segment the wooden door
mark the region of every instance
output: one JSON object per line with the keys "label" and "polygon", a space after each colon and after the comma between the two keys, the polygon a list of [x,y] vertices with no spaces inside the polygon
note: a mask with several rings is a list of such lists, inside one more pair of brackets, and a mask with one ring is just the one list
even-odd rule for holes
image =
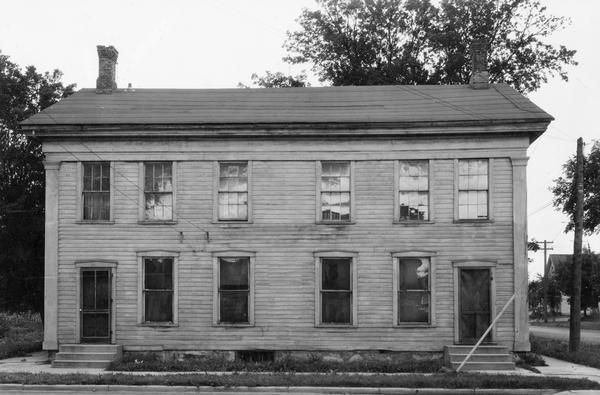
{"label": "wooden door", "polygon": [[[489,269],[461,269],[459,279],[459,339],[460,343],[471,344],[476,343],[486,330],[490,323],[490,282],[491,278]],[[485,337],[484,342],[491,342],[491,333]]]}
{"label": "wooden door", "polygon": [[90,343],[111,343],[111,270],[107,268],[83,268],[81,272],[81,301],[80,318],[81,342]]}

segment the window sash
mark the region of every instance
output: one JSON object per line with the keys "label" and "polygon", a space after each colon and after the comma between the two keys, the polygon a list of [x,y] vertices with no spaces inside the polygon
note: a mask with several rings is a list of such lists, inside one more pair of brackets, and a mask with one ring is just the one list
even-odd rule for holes
{"label": "window sash", "polygon": [[173,220],[173,171],[171,162],[146,162],[144,165],[144,216],[146,220]]}
{"label": "window sash", "polygon": [[[174,308],[173,309],[174,293],[174,259],[170,257],[149,257],[142,260],[143,266],[143,287],[142,291],[144,300],[143,319],[144,322],[173,322]],[[160,260],[161,265],[157,265],[157,270],[162,266],[170,267],[170,273],[158,271],[152,273],[149,269],[151,260]],[[159,277],[161,275],[166,275],[164,279],[152,280],[150,276],[155,276]],[[162,283],[162,287],[150,285],[153,282]]]}
{"label": "window sash", "polygon": [[458,160],[458,219],[484,219],[489,218],[489,160],[485,159]]}
{"label": "window sash", "polygon": [[83,163],[82,196],[82,205],[81,207],[83,220],[89,220],[106,221],[110,220],[110,162],[94,162],[92,163]]}
{"label": "window sash", "polygon": [[[421,257],[407,258],[398,258],[396,264],[398,265],[396,298],[397,296],[397,324],[417,323],[422,324],[431,324],[431,258]],[[426,276],[419,276],[419,269],[425,265],[425,269],[421,269],[421,273],[425,270]],[[410,269],[414,269],[414,277],[408,275]],[[408,278],[403,280],[403,275]],[[408,267],[412,264],[413,268]]]}
{"label": "window sash", "polygon": [[[248,220],[248,185],[249,181],[248,172],[248,162],[219,162],[219,181],[217,197],[218,201],[218,219],[227,221],[236,220]],[[233,167],[238,167],[234,172]]]}
{"label": "window sash", "polygon": [[[219,306],[218,319],[218,323],[229,324],[249,324],[250,308],[250,269],[250,258],[246,257],[230,258],[231,257],[224,258],[218,258],[219,267],[218,268],[219,275],[218,282],[218,302]],[[223,269],[223,263],[231,264],[233,268],[236,265],[243,265],[247,266],[243,269],[239,278],[227,279],[222,278],[225,273]]]}
{"label": "window sash", "polygon": [[[320,258],[321,272],[320,285],[320,322],[324,324],[353,325],[353,279],[352,266],[353,262],[352,258],[339,258]],[[346,266],[344,273],[334,273],[326,274],[324,268],[327,263]],[[326,288],[324,285],[327,280],[332,285]],[[341,281],[337,280],[340,275],[342,276]]]}
{"label": "window sash", "polygon": [[349,222],[351,219],[351,166],[350,162],[321,162],[320,189],[320,200],[321,220],[325,221],[340,222]]}
{"label": "window sash", "polygon": [[397,196],[399,208],[399,214],[398,219],[401,221],[429,221],[429,161],[425,160],[414,160],[412,161],[398,161],[398,187]]}

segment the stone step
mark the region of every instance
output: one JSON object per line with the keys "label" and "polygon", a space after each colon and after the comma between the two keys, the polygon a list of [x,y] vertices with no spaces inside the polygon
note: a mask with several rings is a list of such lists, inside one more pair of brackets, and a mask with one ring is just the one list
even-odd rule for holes
{"label": "stone step", "polygon": [[[508,354],[509,352],[507,346],[495,345],[481,345],[476,349],[475,354]],[[444,353],[459,354],[468,354],[472,349],[474,345],[453,345],[449,346],[444,346]]]}
{"label": "stone step", "polygon": [[61,344],[59,347],[59,352],[65,352],[69,353],[73,352],[78,353],[116,353],[121,352],[123,346],[112,344]]}
{"label": "stone step", "polygon": [[[515,366],[513,362],[474,362],[468,361],[461,369],[461,371],[475,371],[496,370],[514,370]],[[460,366],[460,362],[452,362],[450,367],[455,370]]]}
{"label": "stone step", "polygon": [[54,360],[52,363],[52,367],[57,368],[96,368],[105,369],[109,366],[110,362],[108,361],[83,360]]}
{"label": "stone step", "polygon": [[68,360],[84,360],[105,361],[110,362],[116,358],[117,354],[112,352],[107,353],[93,352],[95,353],[77,352],[60,352],[56,354],[55,360],[61,361]]}
{"label": "stone step", "polygon": [[[512,356],[507,353],[505,354],[474,354],[469,358],[468,362],[512,362]],[[453,353],[447,355],[449,356],[451,362],[462,362],[466,358],[468,354],[451,354]]]}

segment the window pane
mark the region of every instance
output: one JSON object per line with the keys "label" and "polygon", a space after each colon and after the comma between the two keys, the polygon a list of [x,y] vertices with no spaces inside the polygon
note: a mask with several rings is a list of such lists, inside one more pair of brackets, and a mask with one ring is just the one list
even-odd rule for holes
{"label": "window pane", "polygon": [[172,219],[172,193],[146,193],[146,218],[152,220],[168,220]]}
{"label": "window pane", "polygon": [[351,324],[351,292],[322,292],[322,322],[326,323]]}
{"label": "window pane", "polygon": [[248,292],[230,291],[220,291],[220,322],[225,323],[248,323]]}
{"label": "window pane", "polygon": [[220,258],[220,290],[245,290],[249,289],[248,284],[248,280],[249,258]]}
{"label": "window pane", "polygon": [[163,290],[172,290],[173,288],[172,280],[173,270],[173,258],[144,258],[144,276],[145,274],[144,283],[144,289]]}
{"label": "window pane", "polygon": [[144,176],[145,180],[144,185],[146,191],[159,192],[172,192],[172,163],[168,162],[160,162],[156,163],[145,163]]}
{"label": "window pane", "polygon": [[351,260],[348,258],[322,258],[322,290],[351,290],[350,273]]}
{"label": "window pane", "polygon": [[82,299],[82,308],[85,310],[95,309],[95,271],[82,271],[82,287],[81,291]]}
{"label": "window pane", "polygon": [[403,258],[399,260],[399,290],[429,290],[429,259],[425,258]]}
{"label": "window pane", "polygon": [[413,291],[411,292],[399,292],[398,297],[398,317],[399,323],[416,322],[429,323],[429,293],[423,291],[417,292]]}
{"label": "window pane", "polygon": [[147,290],[144,291],[145,297],[145,312],[144,318],[146,322],[173,322],[173,295],[172,291],[151,291]]}

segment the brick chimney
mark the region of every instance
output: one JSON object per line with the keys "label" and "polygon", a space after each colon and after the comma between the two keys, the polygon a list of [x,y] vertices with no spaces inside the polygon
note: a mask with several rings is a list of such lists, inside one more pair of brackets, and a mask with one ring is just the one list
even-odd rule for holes
{"label": "brick chimney", "polygon": [[99,58],[99,74],[96,83],[96,93],[105,93],[109,94],[117,88],[116,81],[116,67],[118,55],[118,51],[112,46],[106,46],[98,45],[97,50]]}
{"label": "brick chimney", "polygon": [[472,43],[471,49],[472,69],[472,74],[470,80],[470,85],[472,89],[485,89],[489,88],[489,76],[487,58],[487,42],[482,39],[475,39]]}

